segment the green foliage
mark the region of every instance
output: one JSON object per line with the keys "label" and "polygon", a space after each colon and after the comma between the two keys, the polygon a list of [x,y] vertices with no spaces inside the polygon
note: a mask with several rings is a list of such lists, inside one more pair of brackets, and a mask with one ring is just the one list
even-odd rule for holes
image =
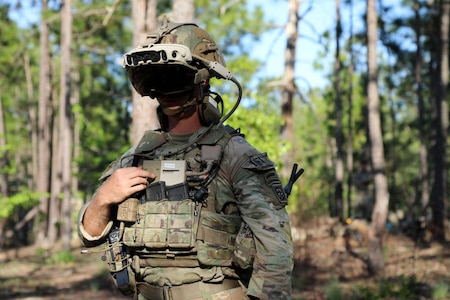
{"label": "green foliage", "polygon": [[421,284],[415,276],[401,276],[397,279],[389,278],[383,278],[379,280],[376,287],[361,286],[357,286],[353,288],[352,295],[352,299],[370,299],[368,300],[377,299],[417,299],[418,294]]}
{"label": "green foliage", "polygon": [[[0,156],[4,159],[5,163],[0,171],[3,174],[13,175],[21,173],[22,178],[8,182],[9,194],[14,193],[23,187],[29,188],[32,185],[26,185],[26,178],[28,174],[24,170],[28,162],[30,161],[31,149],[29,141],[31,125],[30,122],[30,107],[33,107],[35,103],[33,98],[27,93],[26,76],[25,69],[28,68],[31,77],[38,78],[38,69],[36,66],[36,55],[38,52],[38,47],[32,48],[33,38],[32,32],[20,29],[9,17],[9,8],[3,4],[0,4],[0,46],[2,50],[0,57],[0,97],[0,103],[3,112],[5,132],[4,138],[6,142],[5,148],[1,150]],[[3,208],[2,216],[9,213],[12,207]]]}
{"label": "green foliage", "polygon": [[22,189],[22,190],[9,197],[2,197],[0,200],[0,219],[10,217],[14,213],[17,208],[29,209],[33,207],[39,203],[39,198],[42,194],[26,189]]}
{"label": "green foliage", "polygon": [[325,291],[326,299],[331,300],[340,300],[345,299],[344,294],[342,289],[339,285],[339,282],[336,280],[330,280],[325,287]]}
{"label": "green foliage", "polygon": [[53,254],[48,258],[46,259],[46,263],[49,264],[67,264],[74,263],[76,257],[68,250],[62,250]]}
{"label": "green foliage", "polygon": [[432,299],[437,300],[441,300],[448,299],[450,295],[450,285],[449,283],[441,282],[443,283],[439,283],[433,290],[432,295]]}
{"label": "green foliage", "polygon": [[78,7],[78,14],[83,17],[74,22],[74,55],[79,74],[80,103],[74,107],[73,111],[77,113],[79,118],[81,139],[80,150],[80,155],[78,159],[79,173],[75,174],[80,180],[80,189],[90,195],[97,185],[97,180],[103,169],[129,147],[129,131],[131,119],[129,115],[131,92],[126,73],[119,62],[122,56],[131,46],[131,34],[126,25],[129,21],[130,11],[130,3],[121,2],[106,26],[103,23],[105,19],[105,14],[93,14],[88,12],[97,10],[106,12],[107,3],[98,3],[95,7],[79,2]]}
{"label": "green foliage", "polygon": [[[255,77],[264,62],[251,58],[261,34],[274,28],[259,5],[250,11],[246,1],[219,0],[215,1],[200,0],[195,3],[198,23],[208,31],[224,53],[228,68],[241,84],[243,92],[242,104],[226,122],[236,128],[240,128],[252,145],[265,152],[282,168],[281,156],[291,149],[294,154],[293,160],[305,169],[305,173],[294,187],[290,200],[290,211],[295,211],[300,218],[326,213],[335,188],[336,142],[337,125],[336,116],[336,90],[333,84],[332,66],[327,59],[335,43],[332,31],[327,30],[320,37],[323,47],[314,63],[315,67],[330,73],[329,83],[322,88],[299,90],[294,100],[295,141],[291,144],[280,141],[279,130],[283,121],[280,115],[280,107],[279,78]],[[59,90],[59,70],[61,63],[71,63],[74,79],[71,89],[80,93],[72,107],[73,119],[78,121],[80,140],[80,155],[74,163],[78,167],[75,175],[79,181],[79,190],[88,195],[92,192],[103,169],[129,147],[131,89],[125,72],[120,63],[121,55],[132,47],[131,9],[129,1],[120,1],[110,19],[105,18],[114,0],[96,2],[74,1],[72,62],[60,62],[60,32],[59,7],[55,5],[41,16],[50,21],[50,33],[52,69],[52,92],[56,106]],[[380,24],[379,82],[381,117],[391,204],[397,208],[409,207],[420,196],[419,178],[419,158],[420,148],[418,127],[417,94],[413,76],[415,48],[411,33],[414,23],[412,18],[395,16],[394,10],[385,7]],[[8,176],[8,194],[13,196],[4,199],[0,217],[10,216],[19,207],[31,207],[38,196],[31,191],[35,185],[28,179],[33,177],[32,163],[33,159],[31,133],[36,127],[35,119],[39,92],[39,25],[35,24],[21,29],[9,16],[10,6],[0,3],[0,78],[1,104],[5,114],[6,145],[0,155],[8,161],[0,171]],[[366,90],[365,31],[353,33],[354,73],[349,73],[351,61],[348,43],[341,50],[342,68],[340,80],[343,109],[344,149],[352,142],[354,169],[366,154],[367,138]],[[425,145],[431,150],[434,143],[432,132],[433,102],[432,85],[436,62],[423,63],[423,80]],[[437,20],[424,1],[420,1],[423,26],[422,49],[424,62],[437,52],[434,34]],[[224,98],[226,114],[235,106],[238,93],[235,85],[224,80],[214,80],[211,87]],[[171,1],[158,1],[158,13],[170,12]],[[47,122],[52,125],[58,116],[54,114]],[[347,177],[356,170],[345,170]],[[347,132],[351,128],[351,140]]]}
{"label": "green foliage", "polygon": [[37,247],[35,253],[38,257],[43,257],[45,254],[47,250],[42,247]]}
{"label": "green foliage", "polygon": [[356,300],[375,300],[382,299],[379,293],[378,289],[375,289],[368,286],[354,286],[352,292],[351,299]]}
{"label": "green foliage", "polygon": [[[247,0],[232,3],[226,0],[211,1],[205,0],[196,1],[197,13],[197,17],[205,25],[207,30],[215,39],[219,43],[221,51],[227,56],[242,56],[249,53],[252,48],[253,41],[257,40],[260,34],[271,27],[271,23],[265,21],[261,7],[257,6],[253,11],[249,11],[247,7]],[[230,30],[223,30],[225,28]]]}
{"label": "green foliage", "polygon": [[321,96],[321,92],[317,90],[312,90],[308,96],[310,99],[308,102],[296,103],[294,114],[297,117],[295,125],[295,133],[297,140],[294,146],[295,152],[295,160],[305,169],[305,173],[301,178],[297,184],[298,188],[298,195],[290,200],[299,216],[300,217],[309,217],[316,214],[326,214],[334,180],[333,170],[328,160],[333,147],[332,141],[325,125],[329,124],[328,119],[328,104],[325,98]]}
{"label": "green foliage", "polygon": [[[245,0],[233,4],[226,0],[212,1],[201,0],[196,2],[198,18],[219,45],[219,49],[224,53],[228,68],[235,76],[241,84],[243,91],[243,98],[239,107],[226,123],[241,130],[251,144],[262,151],[266,151],[274,161],[279,162],[279,158],[284,154],[289,146],[280,142],[278,134],[281,124],[279,104],[273,92],[269,93],[262,92],[262,87],[257,91],[251,88],[251,81],[254,75],[261,66],[261,62],[251,58],[248,54],[261,34],[271,26],[270,22],[265,21],[261,7],[257,6],[253,11],[248,11]],[[212,89],[218,91],[223,97],[225,104],[225,114],[230,111],[237,101],[237,88],[233,85],[222,80],[212,80]],[[231,30],[222,30],[227,27]]]}

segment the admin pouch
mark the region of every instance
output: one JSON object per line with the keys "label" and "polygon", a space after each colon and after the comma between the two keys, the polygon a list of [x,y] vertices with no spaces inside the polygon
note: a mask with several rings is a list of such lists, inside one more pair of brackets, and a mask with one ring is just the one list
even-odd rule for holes
{"label": "admin pouch", "polygon": [[198,204],[190,199],[186,199],[181,201],[171,201],[166,199],[159,201],[149,201],[138,206],[138,216],[136,222],[130,226],[125,227],[123,238],[124,244],[133,248],[164,249],[179,249],[188,250],[194,248],[195,244],[195,237],[198,227],[198,216],[196,212]]}

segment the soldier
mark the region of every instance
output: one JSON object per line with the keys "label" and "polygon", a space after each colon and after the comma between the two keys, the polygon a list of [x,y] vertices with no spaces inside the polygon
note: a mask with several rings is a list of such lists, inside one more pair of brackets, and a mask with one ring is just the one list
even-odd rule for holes
{"label": "soldier", "polygon": [[[160,130],[146,132],[137,146],[132,148],[111,164],[100,178],[101,183],[90,201],[81,210],[79,216],[79,234],[86,248],[106,243],[105,258],[119,291],[138,299],[167,300],[209,299],[291,299],[291,276],[293,265],[293,248],[288,215],[285,209],[287,197],[273,163],[268,157],[251,146],[240,132],[222,124],[236,108],[242,95],[240,85],[227,69],[222,56],[208,33],[194,24],[182,24],[168,23],[149,35],[144,43],[124,56],[124,64],[134,89],[143,96],[155,97],[159,102]],[[233,81],[239,87],[239,98],[231,111],[224,118],[220,109],[223,105],[221,97],[210,90],[209,80],[212,76]]]}

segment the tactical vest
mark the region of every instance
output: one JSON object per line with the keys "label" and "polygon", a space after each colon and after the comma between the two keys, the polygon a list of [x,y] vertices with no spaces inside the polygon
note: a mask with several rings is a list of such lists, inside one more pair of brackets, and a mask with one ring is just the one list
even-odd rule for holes
{"label": "tactical vest", "polygon": [[223,126],[209,128],[191,139],[187,144],[179,144],[168,143],[166,133],[148,131],[140,141],[133,154],[133,166],[160,166],[159,173],[163,179],[164,163],[169,167],[179,166],[176,172],[184,171],[185,180],[173,184],[160,180],[151,184],[143,193],[135,195],[136,207],[132,210],[136,217],[130,222],[125,219],[122,240],[131,255],[138,259],[140,267],[184,267],[207,266],[231,266],[236,238],[241,226],[242,220],[236,209],[224,211],[225,202],[236,201],[232,199],[222,200],[217,199],[217,193],[226,188],[222,180],[217,175],[225,147],[232,135]]}

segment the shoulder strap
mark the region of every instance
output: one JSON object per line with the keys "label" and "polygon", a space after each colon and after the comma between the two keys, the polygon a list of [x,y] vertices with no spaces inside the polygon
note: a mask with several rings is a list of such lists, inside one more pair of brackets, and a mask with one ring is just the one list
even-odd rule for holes
{"label": "shoulder strap", "polygon": [[209,185],[218,173],[225,148],[232,136],[228,131],[228,129],[224,126],[218,125],[211,129],[208,135],[198,142],[198,144],[200,147],[202,160],[205,161],[210,168],[207,177],[203,179],[201,184],[204,188]]}
{"label": "shoulder strap", "polygon": [[167,142],[165,134],[165,132],[159,131],[149,130],[144,133],[144,135],[136,147],[134,154],[138,154],[147,153],[153,150]]}
{"label": "shoulder strap", "polygon": [[132,162],[133,158],[133,154],[135,150],[135,148],[131,148],[118,158],[109,164],[108,166],[103,172],[99,179],[100,182],[102,182],[108,177],[117,169],[126,166],[130,166]]}

